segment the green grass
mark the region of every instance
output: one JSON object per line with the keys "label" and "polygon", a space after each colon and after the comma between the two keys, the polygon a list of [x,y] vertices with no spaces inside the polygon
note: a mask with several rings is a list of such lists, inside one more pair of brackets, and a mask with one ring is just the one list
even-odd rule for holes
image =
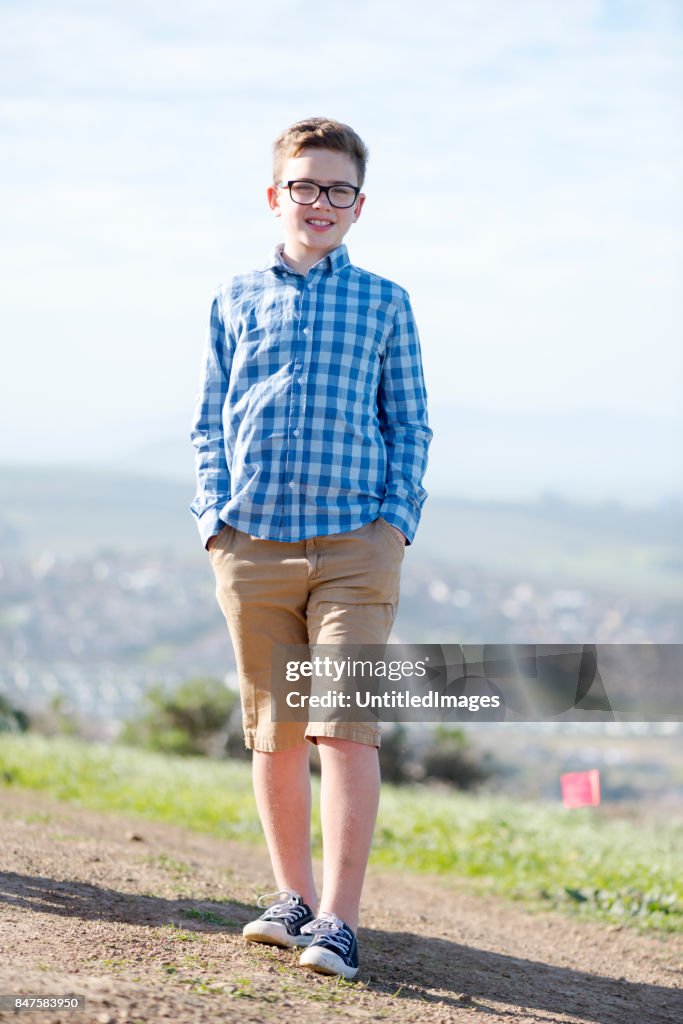
{"label": "green grass", "polygon": [[[447,873],[450,881],[466,880],[469,889],[521,899],[535,907],[550,906],[603,920],[668,931],[683,931],[683,824],[641,828],[630,822],[604,819],[598,808],[567,812],[559,806],[384,785],[372,857],[374,864],[418,872]],[[118,811],[180,825],[220,837],[261,843],[263,839],[253,803],[249,765],[239,762],[213,762],[199,758],[182,758],[75,740],[3,735],[0,739],[0,777],[6,784],[38,789],[89,808]],[[321,850],[319,819],[316,811],[313,824],[315,853]]]}
{"label": "green grass", "polygon": [[36,735],[14,736],[0,733],[0,779],[8,774],[16,785],[48,792],[58,798],[99,810],[113,810],[138,815],[142,818],[170,822],[223,837],[256,841],[261,839],[261,829],[250,800],[250,778],[248,766],[237,762],[216,763],[197,757],[177,757],[143,752],[132,748],[60,738],[49,739]]}

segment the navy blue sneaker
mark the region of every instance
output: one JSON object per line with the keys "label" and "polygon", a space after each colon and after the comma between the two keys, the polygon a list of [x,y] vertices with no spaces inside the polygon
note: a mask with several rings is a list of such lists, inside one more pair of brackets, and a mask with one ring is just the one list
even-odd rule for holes
{"label": "navy blue sneaker", "polygon": [[257,919],[247,924],[243,929],[243,937],[248,941],[270,944],[285,948],[307,946],[312,940],[312,935],[302,933],[303,927],[314,920],[314,915],[309,906],[305,904],[300,896],[292,890],[286,889],[259,897],[257,905],[261,907],[267,906],[266,911]]}
{"label": "navy blue sneaker", "polygon": [[302,929],[305,934],[312,936],[312,942],[300,957],[300,964],[322,974],[340,976],[348,980],[355,978],[359,969],[358,946],[355,934],[343,921],[333,914],[324,912]]}

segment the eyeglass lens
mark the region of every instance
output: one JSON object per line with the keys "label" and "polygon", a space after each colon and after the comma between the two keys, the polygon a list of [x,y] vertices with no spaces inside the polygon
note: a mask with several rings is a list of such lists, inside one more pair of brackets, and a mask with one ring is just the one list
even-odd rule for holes
{"label": "eyeglass lens", "polygon": [[357,191],[354,187],[341,185],[325,186],[320,186],[312,182],[302,181],[289,182],[290,195],[293,201],[302,205],[308,205],[314,203],[322,192],[326,193],[331,205],[338,208],[348,208],[356,201]]}

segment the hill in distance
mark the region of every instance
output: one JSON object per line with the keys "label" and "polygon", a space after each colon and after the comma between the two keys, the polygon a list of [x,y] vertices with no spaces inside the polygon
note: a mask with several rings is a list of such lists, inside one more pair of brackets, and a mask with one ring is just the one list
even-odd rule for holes
{"label": "hill in distance", "polygon": [[[415,566],[422,562],[455,569],[466,566],[531,578],[551,575],[564,582],[581,581],[594,585],[643,589],[671,597],[683,590],[682,502],[670,500],[651,507],[631,508],[612,501],[588,505],[549,495],[535,501],[492,501],[432,496],[426,505],[415,546],[409,556]],[[194,488],[191,470],[185,483],[127,472],[71,466],[0,466],[0,556],[16,554],[34,557],[48,550],[59,555],[92,555],[107,549],[145,554],[163,551],[176,560],[197,562],[205,557],[189,508]]]}

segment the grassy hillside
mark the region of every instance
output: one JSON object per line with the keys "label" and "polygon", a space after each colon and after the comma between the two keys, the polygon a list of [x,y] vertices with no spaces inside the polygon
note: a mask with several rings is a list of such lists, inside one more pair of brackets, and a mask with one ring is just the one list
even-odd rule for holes
{"label": "grassy hillside", "polygon": [[683,591],[683,508],[672,504],[651,509],[631,509],[612,503],[596,506],[583,506],[549,498],[532,504],[497,503],[433,500],[425,513],[426,529],[420,535],[421,549],[452,564],[470,564],[505,574],[550,578],[560,582],[676,597]]}
{"label": "grassy hillside", "polygon": [[179,559],[201,557],[201,550],[189,509],[193,496],[193,482],[183,485],[173,481],[85,468],[48,466],[6,467],[0,467],[0,548],[35,555],[48,549],[64,554],[91,554],[107,548],[142,552],[169,548]]}
{"label": "grassy hillside", "polygon": [[[433,497],[427,502],[411,563],[430,560],[448,567],[477,566],[503,575],[552,578],[557,584],[577,584],[648,593],[654,596],[675,597],[683,588],[683,507],[674,503],[637,511],[612,503],[590,507],[550,498],[540,502],[519,504]],[[174,481],[70,467],[4,467],[0,468],[0,551],[36,555],[48,549],[65,554],[87,554],[108,548],[132,551],[166,550],[176,559],[193,561],[203,557],[189,509],[193,495],[192,479],[185,485]]]}
{"label": "grassy hillside", "polygon": [[[641,828],[629,822],[609,820],[597,808],[568,812],[554,804],[489,797],[481,798],[416,787],[399,789],[384,784],[372,859],[376,863],[419,872],[443,872],[466,881],[470,890],[500,893],[538,907],[550,907],[620,923],[668,931],[683,931],[683,824]],[[60,739],[4,735],[0,740],[0,776],[6,784],[38,789],[89,808],[123,811],[250,843],[263,842],[251,795],[250,768],[243,763],[163,756],[125,748]],[[318,814],[314,823],[315,851],[322,850]]]}

